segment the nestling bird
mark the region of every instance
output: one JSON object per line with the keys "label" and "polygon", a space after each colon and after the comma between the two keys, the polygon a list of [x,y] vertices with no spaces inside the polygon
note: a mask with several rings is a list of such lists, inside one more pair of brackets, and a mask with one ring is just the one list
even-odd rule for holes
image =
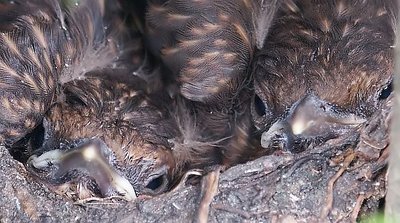
{"label": "nestling bird", "polygon": [[57,99],[59,85],[78,78],[84,78],[83,74],[89,71],[115,65],[121,50],[120,40],[121,36],[117,27],[109,28],[114,22],[109,13],[116,7],[108,7],[108,1],[102,0],[86,0],[76,1],[76,4],[62,4],[70,1],[36,0],[18,0],[0,4],[0,100],[2,105],[0,109],[0,144],[12,146],[33,130],[41,121],[44,114]]}
{"label": "nestling bird", "polygon": [[[143,47],[139,45],[138,49],[130,49],[131,43],[126,41],[125,29],[121,25],[118,6],[114,1],[96,0],[68,1],[20,1],[1,2],[0,13],[0,97],[3,105],[0,109],[0,143],[12,148],[11,152],[23,161],[32,152],[38,155],[42,152],[50,152],[38,157],[32,156],[31,161],[40,169],[48,167],[40,160],[54,159],[55,164],[60,164],[57,174],[64,173],[53,177],[52,182],[57,181],[79,168],[83,169],[81,175],[94,179],[103,195],[108,195],[107,189],[113,188],[118,192],[128,190],[128,197],[133,199],[132,187],[128,186],[112,165],[106,162],[104,143],[90,142],[90,133],[80,135],[76,142],[66,144],[62,153],[58,142],[74,139],[72,133],[85,132],[80,122],[88,119],[77,119],[82,115],[76,110],[85,114],[103,109],[102,99],[110,98],[114,94],[131,93],[130,89],[123,90],[116,86],[116,91],[105,97],[106,89],[101,89],[99,82],[95,78],[90,81],[74,85],[76,80],[82,81],[91,72],[101,73],[102,70],[117,67],[125,73],[129,73],[131,67],[137,69],[135,58],[128,63],[121,63],[128,52],[140,51]],[[93,168],[85,155],[95,153],[104,155],[88,156],[96,160],[95,164],[102,168],[104,175],[93,175]],[[71,150],[72,143],[77,143],[81,140],[80,149]],[[53,122],[45,121],[47,125],[40,127],[45,115],[47,120],[53,116]],[[112,130],[123,135],[124,126]],[[114,187],[114,178],[124,185]],[[61,124],[64,128],[55,130],[53,125]],[[143,125],[151,125],[142,117]],[[155,110],[152,114],[156,120],[158,114]],[[84,104],[88,107],[76,107],[80,103]],[[34,151],[35,146],[40,147],[40,151]],[[103,135],[110,133],[103,128]],[[31,147],[20,151],[19,149],[26,146]],[[125,87],[131,80],[125,80]],[[125,94],[118,99],[124,100]],[[125,141],[118,141],[124,146]],[[65,95],[72,92],[73,96]],[[86,126],[89,132],[91,126]],[[143,80],[136,83],[143,84]]]}
{"label": "nestling bird", "polygon": [[180,94],[191,100],[211,104],[219,104],[229,100],[242,88],[249,72],[249,67],[251,63],[258,39],[263,39],[267,32],[277,4],[275,0],[266,1],[248,0],[213,1],[207,0],[195,1],[163,0],[150,0],[146,20],[146,39],[149,47],[155,55],[159,55],[163,61],[173,74],[175,79],[178,83]]}
{"label": "nestling bird", "polygon": [[363,122],[378,109],[390,86],[393,74],[393,50],[398,9],[397,1],[391,0],[380,1],[342,0],[317,1],[312,0],[288,0],[283,2],[275,18],[263,48],[255,55],[253,71],[255,90],[256,95],[252,107],[253,120],[260,131],[263,131],[261,145],[266,148],[278,147],[293,151],[311,142],[322,141],[342,134],[349,128],[357,126]]}
{"label": "nestling bird", "polygon": [[[122,195],[128,200],[134,199],[137,194],[158,194],[167,190],[175,170],[175,162],[168,139],[172,139],[178,135],[178,129],[171,115],[169,106],[172,102],[168,95],[163,92],[152,94],[147,94],[145,81],[122,70],[114,69],[106,71],[86,74],[87,78],[83,80],[75,81],[64,84],[65,101],[55,104],[46,114],[43,124],[43,138],[40,146],[28,162],[28,166],[46,181],[55,185],[59,184],[70,185],[72,191],[76,190],[78,198],[85,195],[84,191],[94,188],[99,190],[92,190],[94,196],[103,196]],[[80,191],[76,189],[76,184],[81,186]],[[45,175],[39,174],[45,170]],[[91,154],[88,159],[87,153]]]}
{"label": "nestling bird", "polygon": [[197,148],[197,154],[215,154],[209,157],[216,157],[216,164],[232,165],[245,160],[253,152],[250,145],[252,128],[250,111],[251,95],[251,88],[250,65],[257,47],[261,48],[278,5],[278,1],[272,0],[267,1],[249,0],[212,1],[208,0],[194,1],[164,0],[150,0],[148,4],[148,10],[146,18],[146,42],[151,51],[162,60],[171,73],[166,76],[176,82],[177,95],[184,97],[188,103],[196,118],[193,124],[202,131],[197,133],[201,141],[220,142],[209,152],[204,148]]}
{"label": "nestling bird", "polygon": [[[147,18],[149,43],[155,54],[160,56],[178,83],[179,93],[170,98],[163,87],[149,90],[149,83],[143,75],[131,76],[126,69],[105,69],[119,57],[118,44],[110,46],[112,54],[103,54],[108,60],[103,67],[92,67],[74,60],[63,68],[56,77],[59,85],[54,94],[52,102],[47,107],[42,129],[44,137],[31,145],[39,147],[28,161],[28,167],[50,183],[67,185],[78,197],[123,195],[125,199],[132,200],[139,194],[159,194],[169,189],[186,170],[221,164],[228,166],[247,160],[254,155],[253,141],[250,136],[252,129],[250,112],[251,92],[251,79],[248,75],[249,67],[256,47],[261,47],[277,3],[273,1],[267,6],[255,1],[242,1],[224,3],[203,1],[184,2],[173,1],[160,5],[154,1],[150,2],[149,11]],[[165,17],[173,19],[184,19],[180,27],[171,26],[154,27],[158,20],[164,21]],[[92,20],[81,20],[104,31],[104,23],[91,24]],[[158,42],[157,35],[172,37],[166,41]],[[104,34],[98,41],[105,44],[110,36]],[[80,41],[76,41],[79,47],[75,53],[81,55]],[[57,50],[48,55],[57,58]],[[192,32],[190,36],[181,35],[187,31]],[[255,13],[256,6],[265,6]],[[176,45],[175,49],[171,51],[169,44]],[[76,36],[82,35],[77,27]],[[193,12],[189,6],[197,6]],[[218,6],[214,10],[211,5]]]}
{"label": "nestling bird", "polygon": [[[220,117],[216,113],[217,120],[209,119],[207,107],[193,106],[191,101],[183,98],[171,99],[165,90],[147,93],[148,85],[143,79],[131,75],[124,70],[110,69],[86,74],[86,79],[64,83],[64,101],[57,103],[47,112],[43,122],[42,133],[32,137],[33,155],[29,158],[27,167],[36,175],[51,186],[58,185],[62,193],[75,199],[81,199],[95,196],[106,197],[119,195],[128,200],[132,200],[138,195],[155,195],[165,192],[175,185],[186,171],[195,168],[206,168],[213,165],[224,164],[228,166],[247,159],[239,155],[247,148],[246,154],[251,154],[251,142],[247,133],[250,123],[250,117],[237,119],[235,123],[235,138],[231,138],[229,129],[234,127],[225,124],[233,121],[224,116]],[[221,134],[228,134],[225,138],[220,138]],[[224,150],[225,146],[231,149]]]}

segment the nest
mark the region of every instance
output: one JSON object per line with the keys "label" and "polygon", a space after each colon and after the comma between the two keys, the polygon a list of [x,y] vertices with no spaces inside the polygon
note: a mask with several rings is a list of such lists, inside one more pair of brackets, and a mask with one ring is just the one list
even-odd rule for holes
{"label": "nest", "polygon": [[103,199],[74,203],[50,191],[33,179],[23,166],[12,158],[3,146],[0,151],[1,203],[1,222],[54,222],[62,220],[68,222],[76,221],[89,222],[189,222],[194,220],[214,222],[226,221],[231,222],[327,222],[347,222],[359,220],[381,209],[386,192],[387,184],[385,167],[387,158],[388,134],[388,124],[392,108],[392,100],[390,97],[383,108],[371,118],[369,122],[345,137],[331,140],[317,147],[307,149],[303,152],[296,154],[275,153],[244,164],[238,165],[221,172],[218,167],[200,180],[192,176],[186,177],[176,188],[165,194],[154,197],[140,197],[134,202],[126,202],[117,198]]}

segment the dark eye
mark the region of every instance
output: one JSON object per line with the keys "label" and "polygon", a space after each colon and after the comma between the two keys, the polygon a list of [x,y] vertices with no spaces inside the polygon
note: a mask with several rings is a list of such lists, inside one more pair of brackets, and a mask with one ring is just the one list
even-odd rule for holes
{"label": "dark eye", "polygon": [[393,90],[392,81],[390,84],[383,89],[381,91],[379,96],[379,100],[384,100],[388,98]]}
{"label": "dark eye", "polygon": [[31,145],[33,149],[37,149],[41,147],[44,143],[45,137],[45,129],[42,123],[34,129],[34,130],[31,134]]}
{"label": "dark eye", "polygon": [[155,194],[163,192],[167,189],[168,180],[166,174],[162,174],[162,175],[156,177],[151,180],[150,181],[146,186],[147,189],[151,190]]}
{"label": "dark eye", "polygon": [[45,141],[45,131],[44,127],[42,122],[42,124],[38,125],[33,131],[12,145],[12,149],[10,149],[10,152],[14,159],[24,163],[28,158],[31,154],[29,154],[41,148]]}
{"label": "dark eye", "polygon": [[255,95],[254,102],[254,108],[256,112],[259,116],[264,116],[266,113],[266,108],[264,103],[258,95]]}

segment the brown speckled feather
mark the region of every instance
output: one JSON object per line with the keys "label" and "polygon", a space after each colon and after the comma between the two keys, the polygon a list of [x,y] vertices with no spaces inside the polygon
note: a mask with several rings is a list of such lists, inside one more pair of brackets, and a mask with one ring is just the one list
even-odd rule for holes
{"label": "brown speckled feather", "polygon": [[[166,93],[154,94],[146,94],[146,83],[140,79],[114,70],[108,72],[87,74],[87,79],[65,84],[65,102],[55,104],[46,115],[44,122],[44,126],[47,137],[41,148],[34,153],[40,153],[50,150],[59,149],[68,150],[87,141],[100,140],[109,150],[113,158],[110,165],[116,168],[128,179],[139,194],[154,192],[145,189],[146,185],[157,175],[170,177],[175,167],[175,163],[168,140],[179,134],[174,121],[170,114],[169,106],[171,101]],[[162,188],[160,193],[167,188]]]}
{"label": "brown speckled feather", "polygon": [[316,0],[304,0],[292,1],[288,0],[283,2],[272,27],[264,47],[258,54],[255,60],[253,73],[256,93],[266,108],[264,117],[260,117],[258,113],[253,111],[254,116],[261,126],[269,123],[278,117],[295,103],[306,95],[313,94],[322,99],[341,108],[362,116],[371,114],[377,108],[380,91],[390,84],[393,73],[393,52],[395,23],[397,16],[397,1],[387,0],[383,1],[339,0],[320,1]]}
{"label": "brown speckled feather", "polygon": [[[208,0],[194,1],[171,0],[169,1],[150,1],[147,16],[147,39],[150,47],[156,55],[160,55],[167,67],[177,76],[177,80],[180,86],[180,93],[185,97],[191,100],[208,103],[221,103],[234,95],[242,86],[244,80],[248,74],[248,68],[251,63],[256,44],[256,27],[262,26],[257,33],[260,39],[264,37],[275,8],[276,1],[265,1],[272,4],[264,4],[262,9],[260,1],[246,0],[212,1]],[[256,17],[260,18],[260,24],[256,24]]]}
{"label": "brown speckled feather", "polygon": [[357,127],[378,109],[384,96],[385,89],[389,88],[394,71],[393,52],[398,6],[395,0],[378,1],[346,0],[331,0],[327,1],[313,0],[287,0],[282,3],[271,28],[263,48],[257,53],[253,68],[254,84],[256,96],[253,104],[252,115],[257,127],[263,131],[267,130],[262,134],[261,143],[263,147],[268,148],[282,147],[289,150],[295,150],[306,147],[311,142],[319,142],[342,135],[350,128]]}
{"label": "brown speckled feather", "polygon": [[[171,99],[163,90],[150,94],[146,93],[146,83],[142,80],[111,69],[109,72],[88,74],[86,79],[65,84],[64,93],[65,102],[58,103],[49,110],[44,120],[45,142],[34,154],[40,154],[49,150],[60,149],[67,151],[88,141],[95,140],[101,141],[108,149],[113,158],[109,165],[118,169],[122,176],[125,176],[138,194],[155,194],[163,192],[173,185],[187,170],[195,168],[205,168],[212,165],[223,164],[228,166],[248,160],[255,152],[250,141],[251,123],[248,106],[236,109],[234,115],[221,111],[217,112],[207,106],[202,106],[182,98]],[[152,190],[148,188],[149,182],[161,176],[166,184]],[[251,94],[246,94],[242,101],[249,101]]]}
{"label": "brown speckled feather", "polygon": [[[64,82],[57,103],[47,113],[44,121],[45,137],[44,143],[34,155],[60,148],[67,154],[75,150],[79,151],[85,142],[96,140],[106,147],[111,155],[108,165],[117,168],[120,174],[128,179],[137,193],[157,194],[166,190],[175,183],[186,170],[193,168],[205,168],[212,165],[221,164],[228,166],[248,160],[255,152],[252,147],[250,136],[252,129],[250,111],[251,94],[247,77],[247,67],[250,63],[249,58],[242,58],[245,64],[242,70],[233,71],[241,78],[236,84],[241,88],[231,83],[219,83],[221,88],[229,87],[229,93],[225,92],[218,102],[207,103],[192,101],[178,95],[172,99],[162,88],[148,90],[151,83],[147,77],[147,71],[140,68],[131,75],[126,70],[117,68],[84,74],[87,79]],[[217,48],[222,52],[231,50],[241,54],[244,49],[246,54],[255,48],[255,36],[242,24],[230,25],[222,20],[222,33],[216,32],[208,38],[214,38],[221,43],[232,41],[226,48]],[[242,22],[252,14],[248,8],[243,11],[250,14],[243,15],[233,6],[225,6],[221,3],[219,7],[228,7],[227,16],[238,13],[243,18],[234,18]],[[198,66],[210,70],[215,65],[219,69],[225,69],[223,64],[216,64],[218,61],[208,60]],[[207,37],[199,32],[178,41],[188,41],[192,38],[199,38],[206,42]],[[192,11],[192,8],[181,8],[189,3],[179,1],[172,4],[176,9]],[[205,6],[199,11],[195,10],[191,16],[200,17],[210,8]],[[76,168],[81,167],[77,172],[93,171],[83,163],[78,163]],[[154,180],[161,180],[163,183],[154,188]],[[214,50],[211,46],[206,46],[203,52]],[[242,1],[240,7],[244,7],[251,2]],[[58,169],[62,169],[70,165],[59,165]],[[204,81],[200,75],[196,81]],[[161,76],[154,72],[155,79]],[[247,25],[254,25],[250,19]],[[68,168],[60,172],[69,172]],[[190,4],[200,4],[198,1]],[[219,91],[215,96],[221,95]],[[166,25],[166,30],[171,28]],[[240,38],[252,38],[246,40]]]}
{"label": "brown speckled feather", "polygon": [[80,1],[78,5],[66,6],[60,5],[58,1],[26,1],[20,0],[2,4],[0,11],[0,99],[2,106],[0,110],[0,144],[11,145],[28,133],[40,122],[44,114],[56,98],[58,83],[65,83],[73,79],[82,78],[84,73],[91,70],[105,67],[114,62],[118,53],[116,41],[110,38],[116,34],[106,28],[107,24],[102,20],[106,14],[103,0],[88,0]]}

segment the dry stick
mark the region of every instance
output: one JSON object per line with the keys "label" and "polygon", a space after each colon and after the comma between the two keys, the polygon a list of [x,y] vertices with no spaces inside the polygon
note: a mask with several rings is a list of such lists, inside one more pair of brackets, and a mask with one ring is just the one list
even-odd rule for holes
{"label": "dry stick", "polygon": [[357,222],[358,215],[361,209],[363,203],[365,199],[367,199],[372,196],[372,193],[368,193],[370,194],[360,194],[357,199],[356,202],[356,204],[351,215],[351,222]]}
{"label": "dry stick", "polygon": [[383,151],[381,155],[374,165],[371,169],[372,170],[368,171],[366,177],[369,179],[371,179],[375,178],[380,171],[387,166],[389,159],[389,147],[386,147]]}
{"label": "dry stick", "polygon": [[356,201],[356,204],[351,215],[351,222],[356,222],[358,215],[363,203],[366,198],[367,197],[363,194],[359,195]]}
{"label": "dry stick", "polygon": [[379,151],[383,148],[381,148],[375,145],[372,145],[374,144],[365,139],[362,139],[361,142],[362,142],[368,146]]}
{"label": "dry stick", "polygon": [[[124,200],[124,197],[122,196],[112,196],[103,198],[97,197],[91,197],[83,199],[80,199],[74,202],[75,205],[83,205],[81,206],[90,205],[118,205],[123,204],[123,202],[113,201],[115,199],[119,199]],[[91,203],[91,202],[95,202],[96,203]],[[107,201],[109,202],[106,202]]]}
{"label": "dry stick", "polygon": [[185,173],[184,175],[178,184],[178,185],[173,188],[168,194],[173,193],[174,193],[179,190],[185,186],[185,184],[190,176],[202,176],[203,171],[199,169],[192,169]]}
{"label": "dry stick", "polygon": [[302,157],[294,162],[294,163],[290,168],[283,176],[283,178],[287,178],[291,176],[297,169],[306,162],[314,160],[323,160],[323,159],[320,153],[315,153],[305,156]]}
{"label": "dry stick", "polygon": [[216,204],[211,206],[216,209],[221,210],[232,213],[237,214],[247,219],[249,219],[251,216],[252,215],[242,210],[232,207],[223,205],[224,204]]}
{"label": "dry stick", "polygon": [[346,157],[344,161],[343,165],[335,175],[329,180],[328,185],[327,195],[326,204],[323,208],[320,215],[320,221],[323,222],[327,218],[330,211],[333,205],[333,193],[334,185],[335,183],[338,179],[344,172],[348,167],[353,160],[355,156],[355,153],[352,153]]}
{"label": "dry stick", "polygon": [[214,197],[217,193],[219,180],[220,170],[221,167],[218,167],[217,169],[209,173],[203,178],[202,183],[202,189],[203,195],[200,202],[198,211],[197,222],[200,223],[206,223],[208,222],[208,218],[210,205]]}

